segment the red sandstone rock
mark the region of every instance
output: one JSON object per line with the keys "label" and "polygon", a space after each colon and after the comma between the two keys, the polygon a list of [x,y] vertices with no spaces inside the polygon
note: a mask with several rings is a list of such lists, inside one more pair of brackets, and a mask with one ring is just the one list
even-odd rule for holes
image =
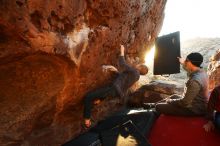
{"label": "red sandstone rock", "polygon": [[[0,3],[0,107],[0,145],[59,145],[75,136],[81,132],[82,110],[83,107],[82,102],[83,96],[89,91],[93,89],[104,85],[110,76],[101,73],[101,65],[106,64],[117,65],[118,48],[120,44],[125,44],[129,58],[139,57],[143,61],[144,53],[151,46],[161,27],[164,15],[163,12],[166,0],[151,0],[147,1],[141,0],[58,0],[51,1],[38,0],[1,0]],[[98,120],[120,108],[120,105],[116,99],[108,99],[94,109],[94,118]]]}
{"label": "red sandstone rock", "polygon": [[214,89],[215,86],[220,85],[220,48],[216,53],[211,59],[211,61],[208,67],[209,83],[209,87],[210,89]]}

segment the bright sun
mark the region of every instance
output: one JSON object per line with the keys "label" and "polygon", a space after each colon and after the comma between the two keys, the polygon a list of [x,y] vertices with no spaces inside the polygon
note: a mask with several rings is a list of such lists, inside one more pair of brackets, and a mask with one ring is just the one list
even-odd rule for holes
{"label": "bright sun", "polygon": [[147,65],[151,70],[153,66],[154,55],[155,53],[155,46],[154,46],[146,53],[145,60],[145,65]]}

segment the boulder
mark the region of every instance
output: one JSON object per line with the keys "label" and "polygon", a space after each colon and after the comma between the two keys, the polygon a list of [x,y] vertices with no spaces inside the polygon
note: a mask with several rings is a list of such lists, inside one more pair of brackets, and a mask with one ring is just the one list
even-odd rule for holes
{"label": "boulder", "polygon": [[[6,146],[13,145],[60,145],[78,135],[82,133],[83,109],[83,99],[86,93],[109,83],[113,79],[110,75],[102,73],[101,65],[105,64],[109,64],[117,66],[117,61],[120,44],[124,44],[126,48],[126,56],[132,60],[138,57],[141,63],[144,61],[145,52],[151,47],[161,28],[164,16],[164,9],[166,0],[100,0],[55,0],[51,1],[45,0],[1,0],[0,5],[0,107],[0,145]],[[93,110],[93,117],[97,121],[117,110],[122,106],[117,99],[107,99]]]}

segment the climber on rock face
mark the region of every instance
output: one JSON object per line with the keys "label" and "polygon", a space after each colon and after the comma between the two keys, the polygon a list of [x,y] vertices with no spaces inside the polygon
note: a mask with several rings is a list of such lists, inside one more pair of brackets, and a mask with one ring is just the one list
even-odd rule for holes
{"label": "climber on rock face", "polygon": [[142,64],[135,65],[134,67],[131,66],[126,63],[124,55],[125,49],[123,45],[122,44],[120,48],[119,65],[119,70],[113,66],[109,65],[102,65],[103,71],[111,71],[116,73],[117,75],[116,79],[109,85],[102,88],[97,89],[94,91],[90,92],[85,96],[84,101],[84,124],[86,128],[92,127],[91,126],[92,122],[91,121],[91,110],[94,102],[96,104],[107,97],[119,97],[123,99],[124,101],[127,96],[128,89],[139,80],[140,75],[144,75],[148,73],[148,67]]}

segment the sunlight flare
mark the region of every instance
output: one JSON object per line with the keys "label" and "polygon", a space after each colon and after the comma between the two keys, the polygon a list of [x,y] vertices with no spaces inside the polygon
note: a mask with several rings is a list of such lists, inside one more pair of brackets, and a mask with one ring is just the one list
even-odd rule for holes
{"label": "sunlight flare", "polygon": [[145,60],[145,65],[146,65],[151,69],[153,66],[154,57],[155,51],[155,46],[154,46],[146,53]]}

